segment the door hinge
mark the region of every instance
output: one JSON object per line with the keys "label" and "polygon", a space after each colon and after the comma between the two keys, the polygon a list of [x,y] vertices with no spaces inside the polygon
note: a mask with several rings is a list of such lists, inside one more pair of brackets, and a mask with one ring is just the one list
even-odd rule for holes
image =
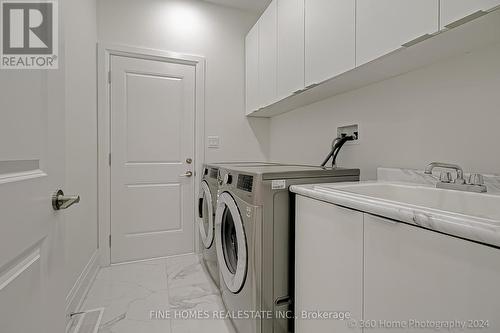
{"label": "door hinge", "polygon": [[111,248],[111,235],[109,235],[109,248]]}
{"label": "door hinge", "polygon": [[108,83],[111,84],[111,71],[108,71]]}
{"label": "door hinge", "polygon": [[108,156],[108,163],[110,167],[111,165],[111,153],[109,153]]}

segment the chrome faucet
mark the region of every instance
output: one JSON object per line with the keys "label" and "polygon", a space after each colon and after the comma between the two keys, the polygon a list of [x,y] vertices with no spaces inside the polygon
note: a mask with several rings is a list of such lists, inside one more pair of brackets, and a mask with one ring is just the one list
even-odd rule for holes
{"label": "chrome faucet", "polygon": [[445,171],[440,174],[439,180],[436,184],[436,187],[439,188],[473,192],[482,193],[487,192],[487,188],[484,184],[484,177],[480,174],[475,173],[470,175],[468,180],[465,179],[463,169],[459,165],[446,163],[436,162],[431,162],[425,169],[425,174],[433,175],[431,174],[435,168],[450,169],[455,170],[457,175],[455,179],[452,178],[451,172]]}
{"label": "chrome faucet", "polygon": [[433,162],[429,164],[428,164],[426,168],[425,169],[425,174],[432,174],[434,168],[438,168],[451,169],[455,170],[457,174],[457,177],[455,181],[459,183],[464,184],[465,182],[463,170],[459,165],[446,163],[437,162]]}

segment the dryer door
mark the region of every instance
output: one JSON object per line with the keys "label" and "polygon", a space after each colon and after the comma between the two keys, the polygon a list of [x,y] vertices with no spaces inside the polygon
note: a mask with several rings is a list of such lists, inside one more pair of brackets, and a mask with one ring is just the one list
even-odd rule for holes
{"label": "dryer door", "polygon": [[198,221],[199,229],[202,241],[206,249],[210,248],[213,242],[214,236],[214,218],[212,197],[210,189],[206,181],[202,181],[200,188],[200,194],[198,202]]}
{"label": "dryer door", "polygon": [[234,293],[238,293],[242,288],[244,284],[246,276],[248,263],[246,235],[240,213],[236,203],[231,195],[227,192],[223,192],[219,197],[216,213],[216,240],[217,256],[220,270],[227,288]]}

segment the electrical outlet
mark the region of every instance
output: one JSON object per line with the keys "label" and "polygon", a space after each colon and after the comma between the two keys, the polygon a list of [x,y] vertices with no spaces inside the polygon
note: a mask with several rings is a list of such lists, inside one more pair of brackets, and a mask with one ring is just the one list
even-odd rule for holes
{"label": "electrical outlet", "polygon": [[338,127],[337,130],[337,137],[348,136],[354,136],[356,139],[352,141],[347,141],[346,144],[355,144],[359,143],[360,137],[359,129],[359,125],[357,124],[353,124],[355,125],[350,125]]}
{"label": "electrical outlet", "polygon": [[208,136],[207,138],[208,144],[208,148],[211,148],[216,149],[220,148],[220,140],[219,136]]}

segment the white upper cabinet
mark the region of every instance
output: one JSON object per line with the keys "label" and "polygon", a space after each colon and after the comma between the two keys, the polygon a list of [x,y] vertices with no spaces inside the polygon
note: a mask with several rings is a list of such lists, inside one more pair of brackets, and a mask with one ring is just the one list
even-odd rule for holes
{"label": "white upper cabinet", "polygon": [[278,43],[277,56],[277,95],[280,100],[291,95],[295,92],[304,88],[304,0],[277,0],[277,39]]}
{"label": "white upper cabinet", "polygon": [[274,0],[268,7],[259,19],[259,100],[260,107],[269,105],[277,101],[276,92],[277,53],[277,1]]}
{"label": "white upper cabinet", "polygon": [[253,112],[259,108],[259,24],[256,23],[245,38],[245,86],[246,92],[245,96],[246,114]]}
{"label": "white upper cabinet", "polygon": [[305,0],[305,85],[308,86],[336,76],[355,67],[355,1],[347,0]]}
{"label": "white upper cabinet", "polygon": [[245,39],[245,75],[246,82],[245,86],[246,90],[246,114],[253,112],[259,108],[259,41],[259,25],[256,23],[247,35]]}
{"label": "white upper cabinet", "polygon": [[358,66],[398,49],[402,45],[420,36],[433,33],[439,30],[439,0],[357,0],[356,41],[356,65]]}
{"label": "white upper cabinet", "polygon": [[447,25],[453,22],[480,10],[487,10],[500,5],[500,0],[440,0],[441,11],[440,9],[441,17],[441,28],[443,28]]}

